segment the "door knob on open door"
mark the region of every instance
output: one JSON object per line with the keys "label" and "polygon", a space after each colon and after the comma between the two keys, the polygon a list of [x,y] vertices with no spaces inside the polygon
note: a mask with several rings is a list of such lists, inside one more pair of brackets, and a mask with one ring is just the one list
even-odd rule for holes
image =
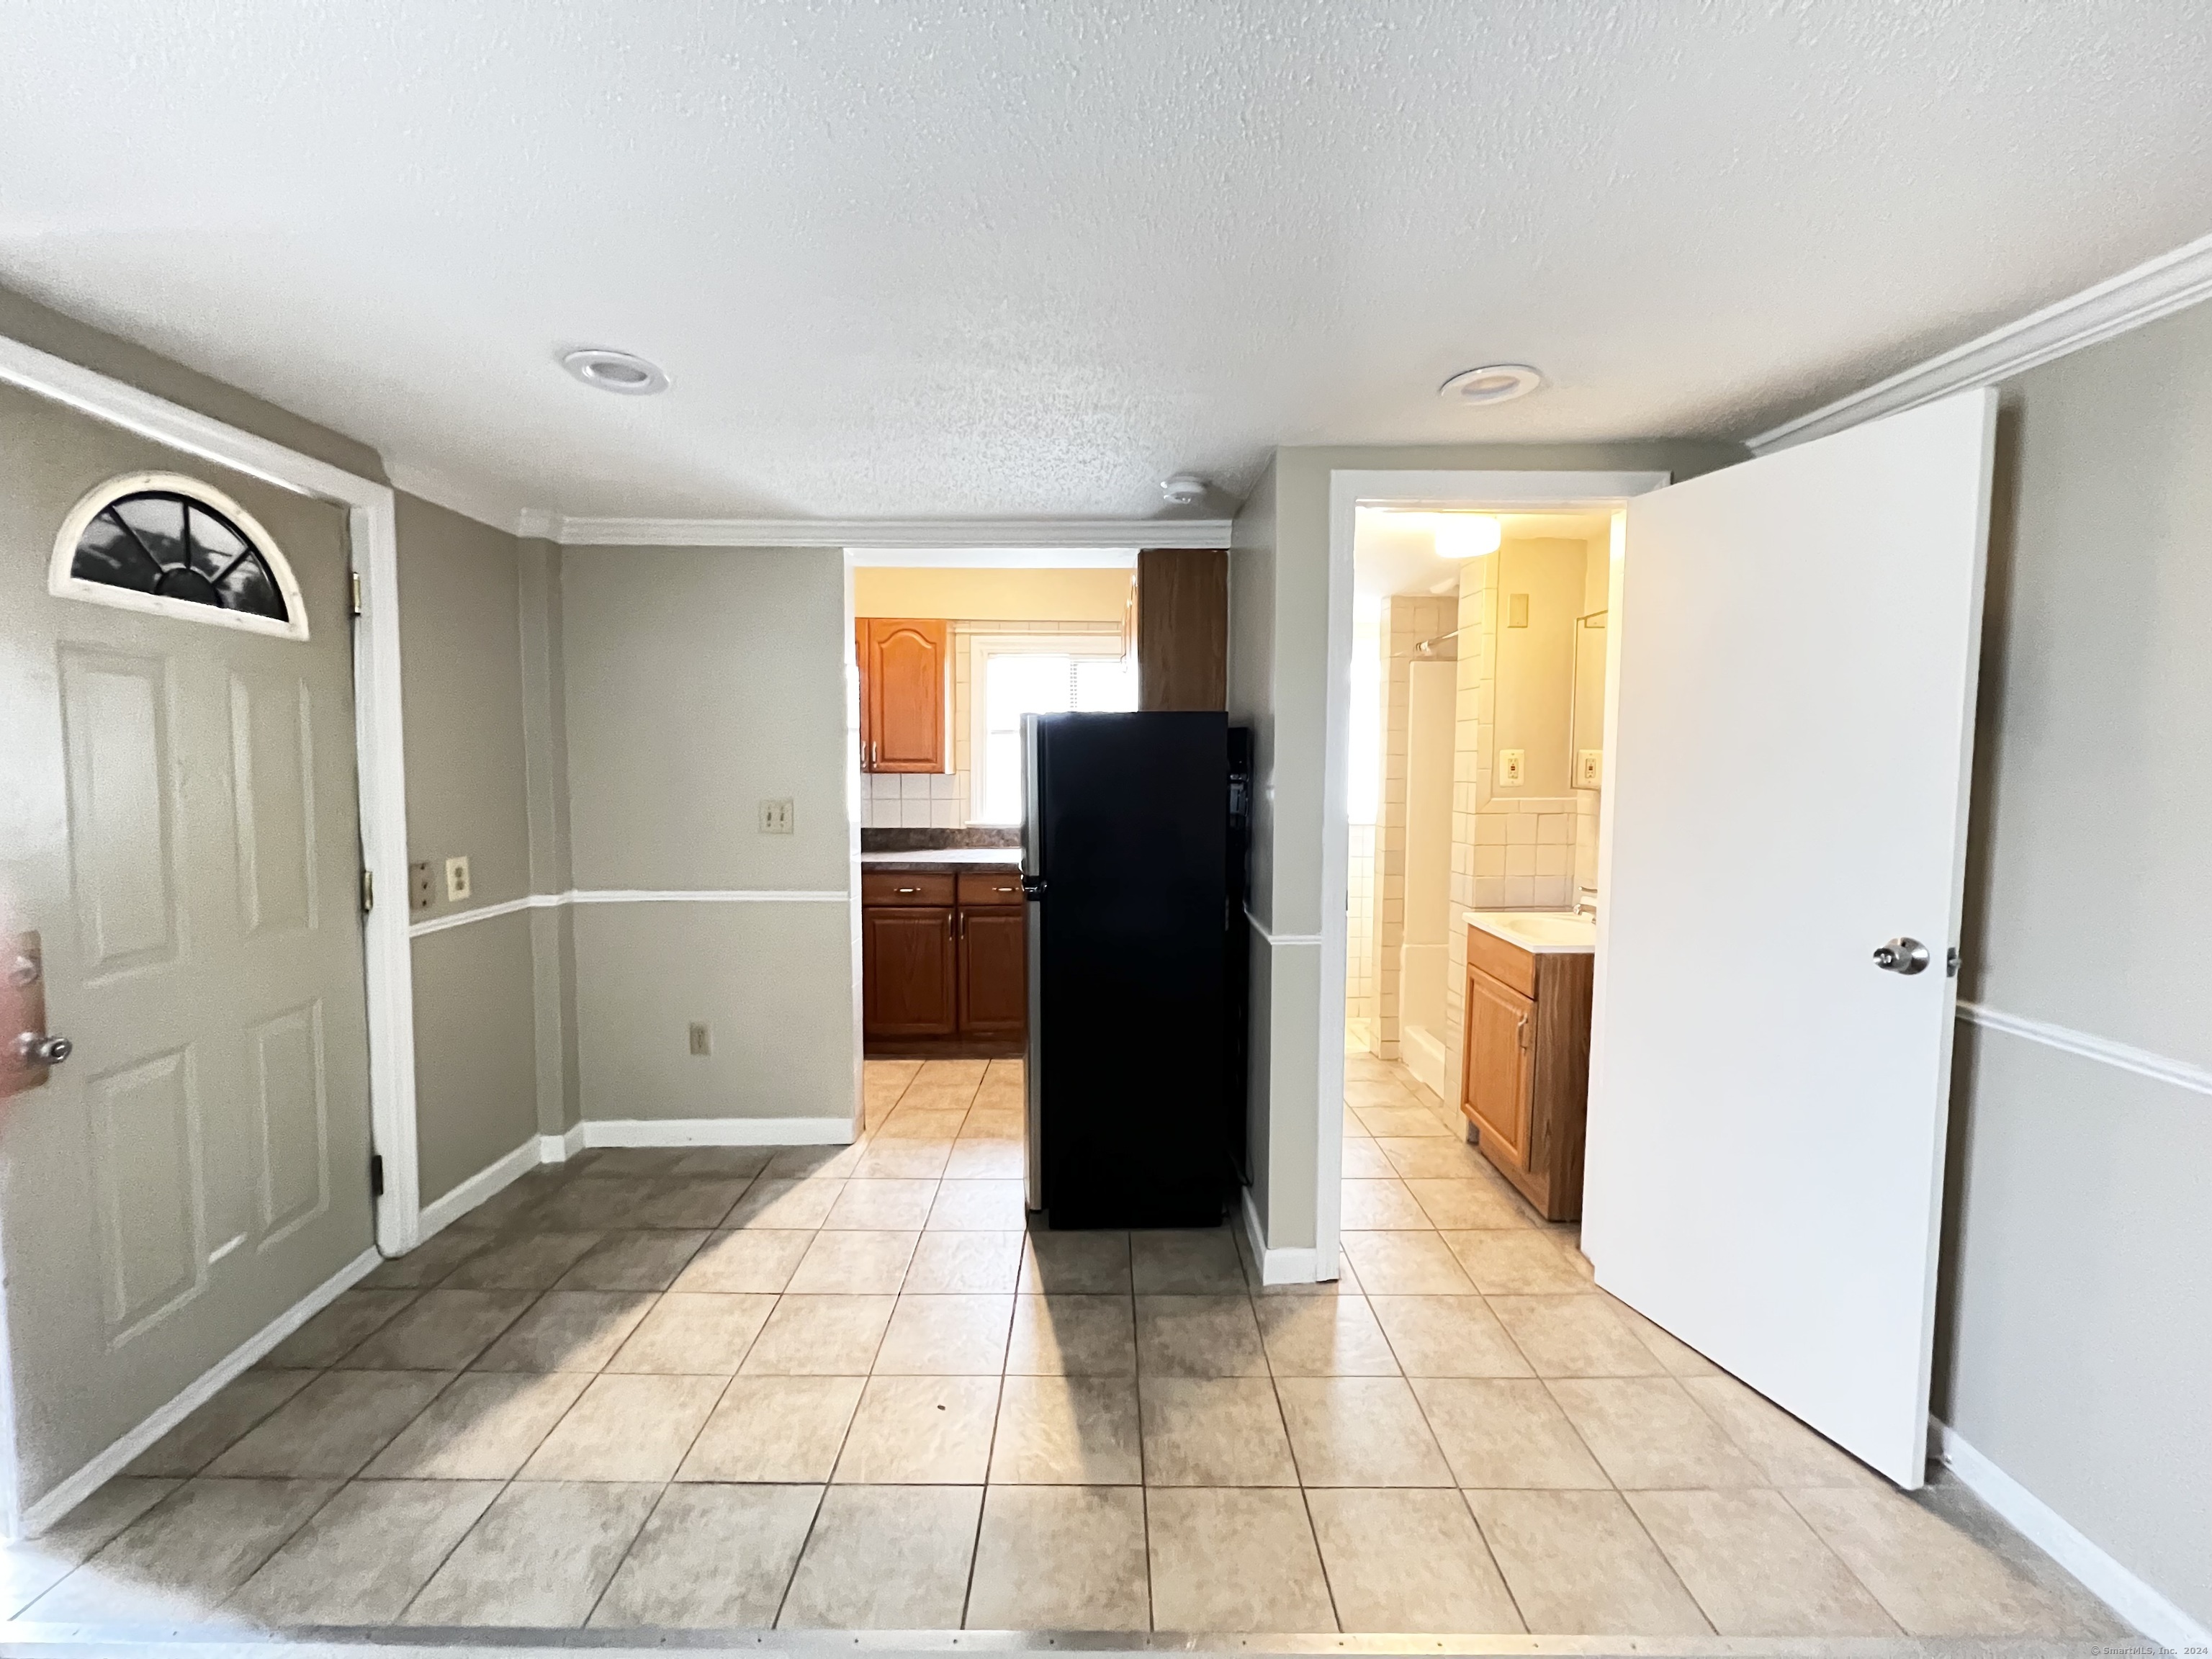
{"label": "door knob on open door", "polygon": [[1879,968],[1905,975],[1912,975],[1922,972],[1929,966],[1930,958],[1927,947],[1920,942],[1909,937],[1899,937],[1876,948],[1873,953],[1873,960]]}

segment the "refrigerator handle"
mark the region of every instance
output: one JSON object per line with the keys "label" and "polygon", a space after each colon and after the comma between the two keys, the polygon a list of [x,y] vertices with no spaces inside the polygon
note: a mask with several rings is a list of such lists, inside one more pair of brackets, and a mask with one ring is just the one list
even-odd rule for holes
{"label": "refrigerator handle", "polygon": [[1047,891],[1048,884],[1044,880],[1024,872],[1019,877],[1025,899],[1032,901],[1041,899]]}

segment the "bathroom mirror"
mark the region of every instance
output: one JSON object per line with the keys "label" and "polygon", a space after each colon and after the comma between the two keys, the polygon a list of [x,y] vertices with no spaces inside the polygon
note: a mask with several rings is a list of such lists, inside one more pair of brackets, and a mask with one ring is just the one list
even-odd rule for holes
{"label": "bathroom mirror", "polygon": [[[1592,544],[1573,537],[1518,535],[1506,538],[1496,561],[1494,749],[1500,763],[1491,769],[1490,793],[1496,798],[1556,799],[1568,796],[1573,787],[1574,713],[1577,698],[1579,618],[1591,609],[1587,600]],[[1517,782],[1510,772],[1516,756],[1520,770]],[[1602,646],[1596,653],[1602,673]]]}

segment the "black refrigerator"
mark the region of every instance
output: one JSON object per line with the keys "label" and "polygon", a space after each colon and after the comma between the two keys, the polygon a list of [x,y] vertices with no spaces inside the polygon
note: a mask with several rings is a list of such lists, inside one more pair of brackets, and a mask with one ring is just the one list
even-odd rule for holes
{"label": "black refrigerator", "polygon": [[1231,741],[1225,716],[1216,712],[1037,714],[1024,717],[1026,808],[1022,866],[1029,927],[1030,1203],[1054,1228],[1208,1226],[1219,1222],[1237,1181],[1223,1110],[1242,1052],[1232,1052],[1230,1001],[1239,982],[1227,973],[1228,921],[1241,910],[1241,894],[1231,895]]}

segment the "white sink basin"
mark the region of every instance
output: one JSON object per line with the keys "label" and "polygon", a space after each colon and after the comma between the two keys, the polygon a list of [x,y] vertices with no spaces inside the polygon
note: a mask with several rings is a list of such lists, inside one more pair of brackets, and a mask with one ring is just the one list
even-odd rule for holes
{"label": "white sink basin", "polygon": [[1595,951],[1596,932],[1595,917],[1560,911],[1477,911],[1467,912],[1467,921],[1489,933],[1532,952]]}

